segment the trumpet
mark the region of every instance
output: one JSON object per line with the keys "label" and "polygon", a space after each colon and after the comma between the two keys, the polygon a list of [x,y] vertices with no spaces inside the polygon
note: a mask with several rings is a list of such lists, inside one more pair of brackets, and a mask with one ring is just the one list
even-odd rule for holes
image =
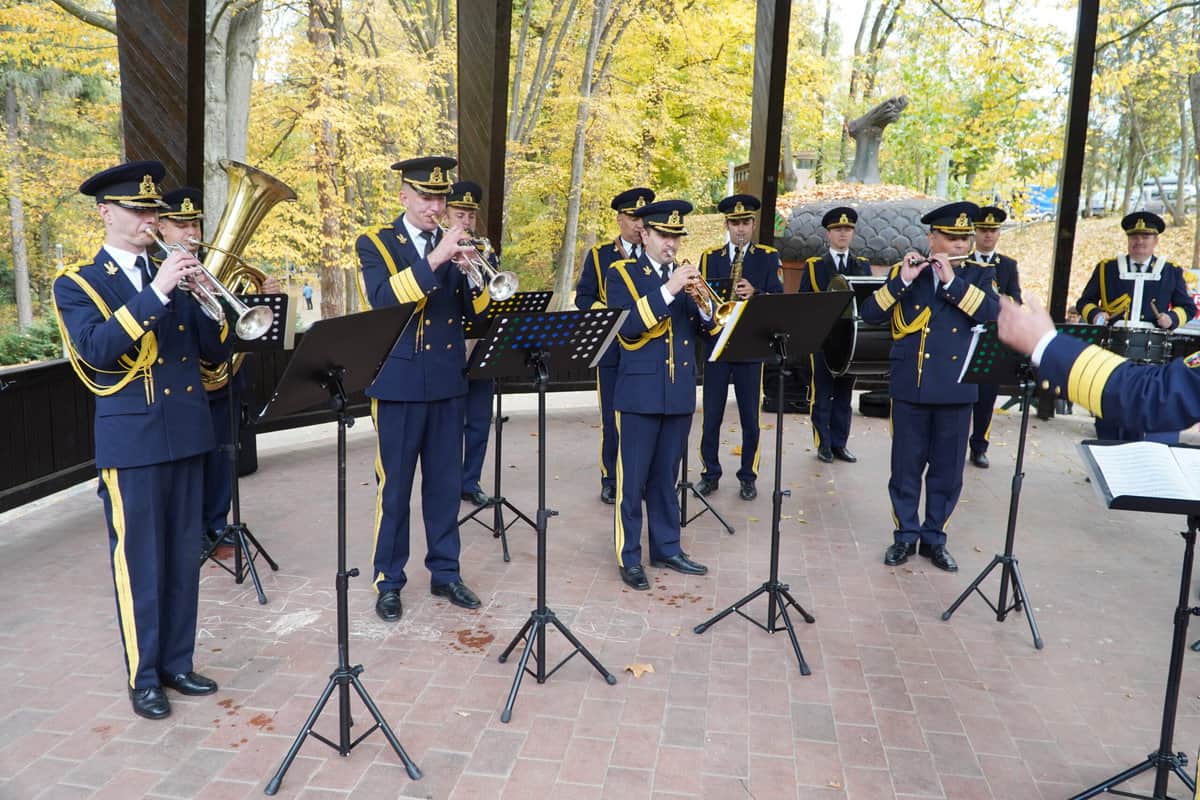
{"label": "trumpet", "polygon": [[724,325],[733,311],[737,301],[722,301],[712,288],[702,276],[698,276],[695,280],[691,281],[685,286],[685,290],[698,305],[706,305],[710,310],[713,320],[719,325]]}
{"label": "trumpet", "polygon": [[[221,299],[228,303],[236,315],[235,330],[240,339],[253,340],[261,337],[270,329],[274,318],[274,312],[266,306],[249,307],[223,284],[201,263],[199,268],[215,289],[211,290],[200,281],[189,281],[181,287],[197,301],[208,316],[218,321],[224,321],[225,315]],[[182,251],[191,254],[189,247],[183,243],[167,244],[151,226],[145,229],[164,252]],[[206,247],[205,243],[189,237],[188,244],[199,247]]]}
{"label": "trumpet", "polygon": [[[474,248],[471,252],[462,256],[462,260],[455,258],[455,263],[476,287],[487,287],[490,297],[497,301],[507,300],[517,292],[519,285],[519,280],[516,274],[510,271],[498,271],[490,264],[490,258],[496,254],[488,238],[473,237],[460,240],[459,245],[469,245]],[[443,223],[438,223],[443,231],[448,231],[450,227]]]}

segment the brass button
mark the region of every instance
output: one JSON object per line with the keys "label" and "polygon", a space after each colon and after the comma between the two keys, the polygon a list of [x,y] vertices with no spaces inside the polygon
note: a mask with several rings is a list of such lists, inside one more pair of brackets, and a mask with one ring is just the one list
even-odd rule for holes
{"label": "brass button", "polygon": [[144,327],[149,327],[150,324],[149,321],[145,320],[142,323]]}
{"label": "brass button", "polygon": [[931,354],[929,353],[925,353],[924,356],[927,359],[931,357]]}
{"label": "brass button", "polygon": [[1060,396],[1061,394],[1061,388],[1060,386],[1056,386],[1054,392],[1056,396]]}
{"label": "brass button", "polygon": [[193,391],[193,387],[192,385],[188,385],[187,387],[186,385],[186,392],[191,392]]}
{"label": "brass button", "polygon": [[154,315],[150,315],[149,318],[152,321],[154,321],[158,318]]}
{"label": "brass button", "polygon": [[426,318],[425,323],[427,326],[432,325],[432,320]]}
{"label": "brass button", "polygon": [[915,309],[919,310],[921,309],[921,305],[920,304],[916,304],[915,307]]}
{"label": "brass button", "polygon": [[682,365],[686,367],[687,365],[688,367],[688,362],[684,361]]}
{"label": "brass button", "polygon": [[1050,382],[1047,380],[1043,380],[1041,384],[1041,388],[1044,390],[1049,390],[1050,388]]}
{"label": "brass button", "polygon": [[956,361],[958,358],[958,356],[956,355],[952,355],[950,359]]}
{"label": "brass button", "polygon": [[449,343],[446,345],[446,349],[452,349],[453,345],[452,343]]}
{"label": "brass button", "polygon": [[958,332],[958,328],[957,327],[953,327],[952,329],[952,333],[956,333]]}
{"label": "brass button", "polygon": [[684,347],[689,345],[689,342],[686,338],[683,342]]}
{"label": "brass button", "polygon": [[455,319],[453,318],[448,319],[448,325],[453,325],[455,321]]}
{"label": "brass button", "polygon": [[186,330],[185,326],[182,324],[181,323],[178,327],[178,330],[181,331],[181,332]]}
{"label": "brass button", "polygon": [[164,359],[160,356],[157,360],[157,364],[161,365],[165,363]]}
{"label": "brass button", "polygon": [[431,349],[431,345],[427,344],[425,346],[425,350],[429,350]]}
{"label": "brass button", "polygon": [[187,357],[182,355],[180,360],[181,362],[185,362],[187,361]]}
{"label": "brass button", "polygon": [[171,389],[168,387],[164,389],[164,395],[169,396],[171,393]]}
{"label": "brass button", "polygon": [[926,327],[922,330],[926,333],[928,333],[932,330],[928,327]]}

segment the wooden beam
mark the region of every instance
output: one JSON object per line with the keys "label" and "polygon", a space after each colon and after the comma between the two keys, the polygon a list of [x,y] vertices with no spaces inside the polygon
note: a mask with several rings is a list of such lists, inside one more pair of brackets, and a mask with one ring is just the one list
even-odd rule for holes
{"label": "wooden beam", "polygon": [[484,188],[479,214],[486,225],[486,235],[499,251],[502,235],[504,199],[510,47],[512,12],[511,0],[458,0],[458,153],[460,178],[478,181]]}
{"label": "wooden beam", "polygon": [[125,159],[157,159],[168,169],[164,185],[171,188],[185,184],[202,187],[203,161],[203,101],[205,5],[203,0],[115,0]]}
{"label": "wooden beam", "polygon": [[757,0],[750,157],[750,187],[762,202],[758,235],[760,243],[773,244],[781,143],[791,7],[791,0]]}

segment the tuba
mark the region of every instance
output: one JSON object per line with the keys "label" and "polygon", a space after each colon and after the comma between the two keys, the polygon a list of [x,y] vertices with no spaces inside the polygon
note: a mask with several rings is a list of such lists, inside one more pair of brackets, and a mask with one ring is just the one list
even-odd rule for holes
{"label": "tuba", "polygon": [[[215,229],[205,242],[204,268],[235,294],[258,294],[266,280],[265,273],[241,259],[241,255],[258,225],[275,204],[283,200],[296,200],[296,193],[284,182],[246,164],[222,158],[221,165],[229,179],[226,204]],[[221,389],[229,379],[229,364],[201,362],[199,371],[206,391]],[[236,373],[246,353],[234,353],[233,368]]]}
{"label": "tuba", "polygon": [[[260,293],[267,276],[262,271],[246,263],[240,256],[254,232],[269,210],[280,201],[295,201],[296,195],[290,187],[267,173],[245,164],[223,158],[219,163],[228,176],[227,201],[215,230],[206,238],[204,266],[217,280],[235,294]],[[230,378],[228,363],[216,364],[202,362],[201,371],[205,390],[210,391],[223,387]],[[233,357],[234,372],[241,366],[245,353],[236,353]]]}

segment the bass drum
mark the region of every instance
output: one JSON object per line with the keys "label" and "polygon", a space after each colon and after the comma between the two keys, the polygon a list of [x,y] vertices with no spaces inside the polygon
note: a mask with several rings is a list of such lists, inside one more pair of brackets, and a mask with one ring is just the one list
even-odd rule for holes
{"label": "bass drum", "polygon": [[847,314],[837,320],[822,346],[822,351],[829,371],[835,378],[845,375],[864,376],[886,375],[890,369],[889,357],[893,341],[889,325],[872,325],[861,320],[858,312],[859,302],[884,284],[885,278],[881,276],[850,277],[847,282],[856,294],[847,307]]}

